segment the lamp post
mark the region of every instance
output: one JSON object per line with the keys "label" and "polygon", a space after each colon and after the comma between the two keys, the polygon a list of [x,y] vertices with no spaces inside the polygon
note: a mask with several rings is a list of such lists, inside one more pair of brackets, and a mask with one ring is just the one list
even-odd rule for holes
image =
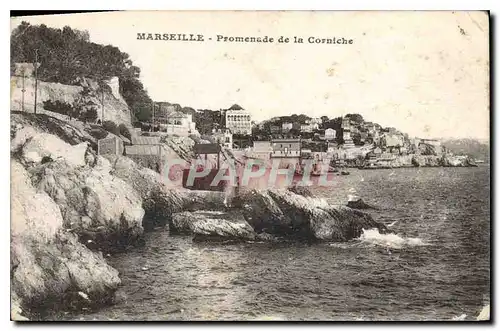
{"label": "lamp post", "polygon": [[38,58],[38,49],[35,49],[35,61],[34,66],[35,82],[35,86],[34,105],[34,114],[36,114],[37,110],[37,83],[38,79],[37,76]]}

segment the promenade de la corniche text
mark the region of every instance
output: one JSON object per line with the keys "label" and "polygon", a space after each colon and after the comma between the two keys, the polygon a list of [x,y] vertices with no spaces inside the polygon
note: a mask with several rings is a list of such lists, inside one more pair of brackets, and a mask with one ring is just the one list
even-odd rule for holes
{"label": "promenade de la corniche text", "polygon": [[266,36],[227,36],[223,35],[207,36],[202,34],[170,33],[137,33],[137,40],[154,41],[170,41],[193,42],[206,42],[208,41],[230,43],[279,43],[284,44],[288,43],[303,44],[323,44],[346,45],[355,43],[353,39],[339,36],[320,37],[316,36],[275,36],[275,37],[264,35]]}

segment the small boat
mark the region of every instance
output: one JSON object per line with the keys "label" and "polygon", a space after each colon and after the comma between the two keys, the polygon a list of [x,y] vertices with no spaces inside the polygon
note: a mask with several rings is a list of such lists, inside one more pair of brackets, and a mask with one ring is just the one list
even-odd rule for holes
{"label": "small boat", "polygon": [[339,173],[342,175],[348,175],[351,173],[349,171],[343,170]]}

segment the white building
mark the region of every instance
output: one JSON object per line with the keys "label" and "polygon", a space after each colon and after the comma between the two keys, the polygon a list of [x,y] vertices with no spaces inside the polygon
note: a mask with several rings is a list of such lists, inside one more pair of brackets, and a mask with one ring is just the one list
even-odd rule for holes
{"label": "white building", "polygon": [[276,139],[272,141],[272,152],[271,157],[289,157],[293,158],[296,157],[300,157],[301,145],[301,139]]}
{"label": "white building", "polygon": [[213,129],[212,134],[213,137],[217,143],[228,149],[232,149],[233,143],[233,136],[229,129]]}
{"label": "white building", "polygon": [[336,132],[335,130],[331,128],[327,128],[326,130],[325,128],[325,140],[334,140],[336,137]]}
{"label": "white building", "polygon": [[312,120],[309,120],[305,122],[307,123],[300,126],[301,129],[299,130],[302,132],[312,132],[318,130],[319,130],[319,123],[313,122]]}
{"label": "white building", "polygon": [[345,128],[343,132],[344,148],[351,148],[355,147],[355,146],[352,139],[350,129]]}
{"label": "white building", "polygon": [[322,119],[320,118],[311,118],[311,121],[310,119],[309,124],[311,124],[313,128],[313,130],[315,130],[319,129],[319,127],[322,123]]}
{"label": "white building", "polygon": [[312,128],[310,124],[301,124],[300,129],[301,132],[312,132]]}
{"label": "white building", "polygon": [[252,124],[251,117],[250,113],[242,109],[243,110],[227,110],[225,115],[226,127],[228,129],[234,134],[251,135],[252,131]]}
{"label": "white building", "polygon": [[249,156],[256,158],[265,160],[269,160],[271,153],[273,150],[271,146],[271,142],[269,141],[254,141]]}
{"label": "white building", "polygon": [[155,119],[155,123],[158,123],[161,132],[183,135],[195,134],[199,134],[196,128],[195,122],[193,122],[191,114],[186,114],[179,112],[175,111],[169,112],[168,111],[163,113],[159,113]]}

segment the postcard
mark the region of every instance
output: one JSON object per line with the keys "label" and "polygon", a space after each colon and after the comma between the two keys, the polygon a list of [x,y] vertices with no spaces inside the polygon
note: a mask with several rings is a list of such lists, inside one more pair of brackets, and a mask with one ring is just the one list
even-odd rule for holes
{"label": "postcard", "polygon": [[490,17],[487,11],[118,11],[11,17],[10,60],[11,132],[11,320],[18,321],[489,321],[491,296],[490,121]]}

